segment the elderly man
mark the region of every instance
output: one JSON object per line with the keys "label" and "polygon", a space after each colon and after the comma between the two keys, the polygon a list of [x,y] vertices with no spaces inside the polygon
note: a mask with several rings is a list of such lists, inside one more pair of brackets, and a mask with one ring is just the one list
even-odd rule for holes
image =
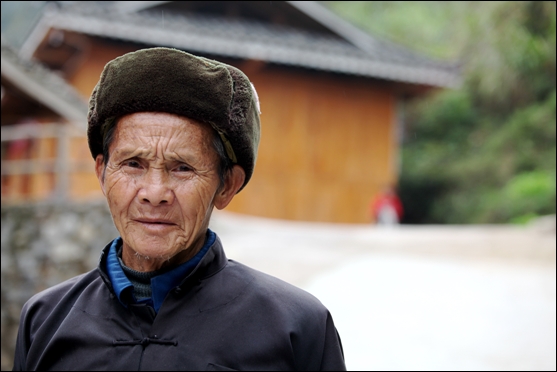
{"label": "elderly man", "polygon": [[91,96],[88,123],[89,146],[96,163],[96,172],[115,224],[121,236],[106,245],[102,252],[98,268],[37,294],[26,303],[22,311],[13,370],[344,370],[345,366],[340,339],[328,310],[313,296],[284,282],[226,258],[219,238],[208,227],[213,208],[224,209],[251,178],[256,158],[260,130],[257,94],[247,77],[235,67],[170,48],[151,48],[123,55],[107,64]]}

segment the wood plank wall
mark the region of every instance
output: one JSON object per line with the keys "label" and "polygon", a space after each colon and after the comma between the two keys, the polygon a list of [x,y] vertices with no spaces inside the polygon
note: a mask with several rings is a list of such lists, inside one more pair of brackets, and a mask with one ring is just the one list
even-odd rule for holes
{"label": "wood plank wall", "polygon": [[396,181],[396,158],[397,146],[394,134],[395,96],[386,85],[382,86],[368,79],[359,79],[322,74],[310,74],[285,70],[277,71],[264,71],[247,73],[257,89],[261,102],[262,136],[254,176],[246,188],[237,195],[227,210],[265,217],[295,220],[358,223],[371,222],[368,207],[371,198],[385,186]]}

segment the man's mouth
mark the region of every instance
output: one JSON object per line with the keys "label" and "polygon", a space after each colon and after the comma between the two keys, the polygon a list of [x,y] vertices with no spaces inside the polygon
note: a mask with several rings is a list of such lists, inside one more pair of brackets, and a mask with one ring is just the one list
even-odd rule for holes
{"label": "man's mouth", "polygon": [[136,219],[135,221],[143,224],[160,225],[175,225],[175,223],[169,220],[161,219],[147,219],[141,218],[143,219]]}

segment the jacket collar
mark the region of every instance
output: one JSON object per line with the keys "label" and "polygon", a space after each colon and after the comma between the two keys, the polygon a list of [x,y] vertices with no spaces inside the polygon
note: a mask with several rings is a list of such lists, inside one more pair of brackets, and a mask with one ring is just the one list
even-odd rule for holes
{"label": "jacket collar", "polygon": [[[187,289],[191,284],[209,277],[215,274],[224,268],[227,264],[227,258],[225,254],[219,237],[215,234],[214,242],[210,246],[206,254],[201,259],[194,269],[192,270],[182,279],[177,287],[181,290]],[[109,289],[112,295],[116,297],[116,292],[107,269],[107,260],[109,256],[110,249],[114,242],[114,240],[105,246],[101,254],[98,267],[97,269],[102,279]]]}

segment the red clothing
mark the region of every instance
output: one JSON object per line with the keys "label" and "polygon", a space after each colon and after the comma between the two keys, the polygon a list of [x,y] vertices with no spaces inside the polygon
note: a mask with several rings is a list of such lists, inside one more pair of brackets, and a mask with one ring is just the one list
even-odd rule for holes
{"label": "red clothing", "polygon": [[395,211],[397,215],[399,222],[403,215],[403,207],[401,202],[397,195],[393,193],[389,193],[387,194],[380,194],[375,198],[371,204],[370,212],[376,221],[377,220],[380,212],[383,208],[388,207],[392,207]]}

